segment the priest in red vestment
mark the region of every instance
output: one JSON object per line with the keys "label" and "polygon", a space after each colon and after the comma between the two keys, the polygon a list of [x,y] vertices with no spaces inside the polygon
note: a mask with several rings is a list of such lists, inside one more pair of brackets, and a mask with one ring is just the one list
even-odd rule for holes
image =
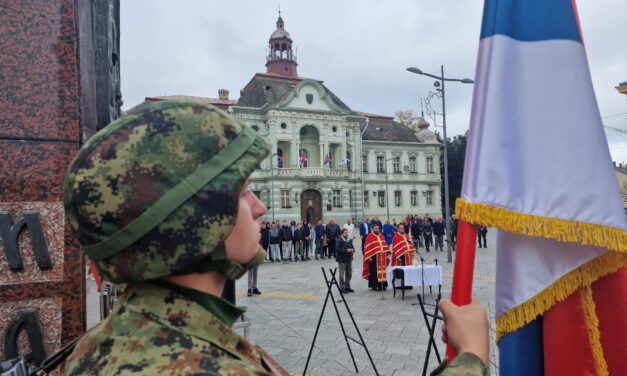
{"label": "priest in red vestment", "polygon": [[388,256],[390,252],[389,246],[387,244],[384,237],[381,233],[378,225],[372,225],[372,232],[365,238],[364,253],[364,259],[362,277],[368,280],[368,287],[378,291],[387,287],[387,267],[389,263]]}
{"label": "priest in red vestment", "polygon": [[399,266],[412,265],[412,257],[417,252],[409,236],[409,234],[405,233],[405,227],[403,224],[399,224],[397,230],[398,232],[394,234],[392,246],[393,251],[392,254],[392,266]]}

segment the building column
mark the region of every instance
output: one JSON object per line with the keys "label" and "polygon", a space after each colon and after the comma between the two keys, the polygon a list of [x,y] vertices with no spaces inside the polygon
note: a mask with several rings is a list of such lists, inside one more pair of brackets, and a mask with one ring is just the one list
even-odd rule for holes
{"label": "building column", "polygon": [[332,164],[335,163],[335,158],[332,154],[331,151],[330,144],[327,140],[325,143],[326,154],[327,153],[331,159],[333,163],[330,164],[329,167],[330,169],[332,166]]}
{"label": "building column", "polygon": [[354,145],[351,148],[351,154],[350,161],[351,169],[354,173],[355,172],[357,171],[356,160],[357,162],[356,153],[356,149]]}
{"label": "building column", "polygon": [[342,141],[340,145],[340,161],[346,158],[348,156],[346,155],[347,149],[347,141],[345,133],[346,131],[343,127],[342,129],[341,127],[340,132],[344,132],[342,134]]}
{"label": "building column", "polygon": [[320,166],[323,167],[324,167],[324,157],[325,159],[324,152],[324,145],[321,141],[321,143],[319,143],[320,153]]}
{"label": "building column", "polygon": [[291,155],[290,163],[290,167],[294,168],[299,166],[298,165],[298,159],[297,140],[296,129],[297,128],[293,127],[291,128],[292,134],[290,148],[290,157]]}
{"label": "building column", "polygon": [[297,140],[296,147],[297,156],[298,160],[297,162],[297,166],[300,167],[300,151],[301,147],[300,140]]}

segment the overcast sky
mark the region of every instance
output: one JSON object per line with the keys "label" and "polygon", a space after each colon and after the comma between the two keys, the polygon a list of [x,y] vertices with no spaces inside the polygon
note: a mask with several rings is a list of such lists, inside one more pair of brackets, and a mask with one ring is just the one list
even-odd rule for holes
{"label": "overcast sky", "polygon": [[[376,1],[372,0],[312,1],[282,0],[280,5],[285,26],[297,47],[299,76],[321,80],[353,110],[393,116],[396,110],[412,109],[421,112],[420,100],[433,90],[433,79],[407,72],[405,68],[415,66],[426,72],[438,73],[441,63],[449,77],[462,78],[474,76],[483,2],[478,0],[410,0]],[[278,0],[233,0],[227,1],[193,0],[121,0],[121,51],[122,91],[126,109],[136,105],[147,96],[170,95],[188,95],[216,97],[218,88],[229,89],[231,98],[237,99],[240,91],[256,72],[265,72],[265,57],[268,38],[275,29]],[[620,82],[627,81],[627,0],[577,0],[578,8],[594,85],[604,125],[627,130],[627,96],[619,94],[614,87]],[[451,83],[446,87],[447,133],[451,136],[465,132],[468,127],[473,85]],[[613,160],[627,163],[627,134],[606,129]]]}

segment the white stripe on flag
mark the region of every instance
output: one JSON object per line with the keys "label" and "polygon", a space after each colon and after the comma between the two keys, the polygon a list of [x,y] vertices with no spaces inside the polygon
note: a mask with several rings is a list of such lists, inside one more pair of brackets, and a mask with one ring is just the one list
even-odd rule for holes
{"label": "white stripe on flag", "polygon": [[480,41],[477,75],[462,196],[466,201],[486,204],[528,214],[618,227],[627,230],[627,224],[596,102],[583,47],[580,43],[567,40],[553,40],[537,42],[521,42],[502,35],[497,35]]}
{"label": "white stripe on flag", "polygon": [[496,301],[496,317],[509,310],[527,301],[555,282],[559,278],[589,261],[603,254],[608,251],[602,248],[570,243],[563,243],[549,239],[516,235],[498,230],[497,235]]}

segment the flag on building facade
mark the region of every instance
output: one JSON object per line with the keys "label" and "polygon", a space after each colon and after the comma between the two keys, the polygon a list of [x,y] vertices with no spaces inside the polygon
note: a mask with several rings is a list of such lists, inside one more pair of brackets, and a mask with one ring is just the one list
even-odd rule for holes
{"label": "flag on building facade", "polygon": [[285,158],[283,154],[282,154],[278,156],[278,167],[281,168],[282,168],[284,164],[284,160]]}
{"label": "flag on building facade", "polygon": [[627,334],[627,224],[610,155],[594,93],[574,0],[485,0],[461,199],[456,202],[456,216],[465,222],[497,228],[496,317],[501,373],[508,375],[590,375],[627,374],[627,347],[623,343]]}
{"label": "flag on building facade", "polygon": [[299,160],[299,164],[301,168],[306,167],[307,167],[308,161],[305,153],[303,152],[302,151]]}

